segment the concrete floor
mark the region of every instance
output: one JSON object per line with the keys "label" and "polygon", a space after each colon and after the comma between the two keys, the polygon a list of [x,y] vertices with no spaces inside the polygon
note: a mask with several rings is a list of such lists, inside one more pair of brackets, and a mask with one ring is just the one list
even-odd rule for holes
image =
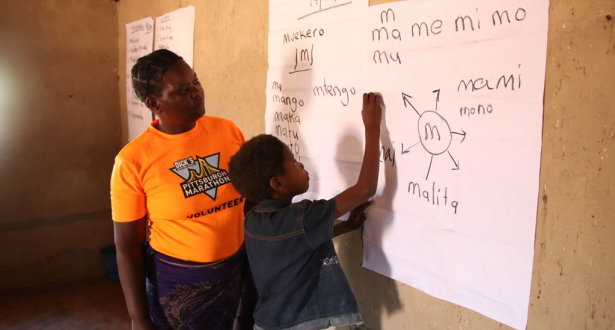
{"label": "concrete floor", "polygon": [[49,285],[19,289],[13,289],[0,292],[0,329],[9,330],[130,330],[130,320],[127,313],[123,296],[119,282],[113,282],[101,277],[76,282],[64,283],[57,283]]}
{"label": "concrete floor", "polygon": [[[92,279],[66,283],[58,283],[42,286],[0,291],[0,329],[5,330],[130,330],[130,321],[119,282],[113,282],[103,278],[94,278]],[[333,327],[328,330],[347,330],[351,327]]]}

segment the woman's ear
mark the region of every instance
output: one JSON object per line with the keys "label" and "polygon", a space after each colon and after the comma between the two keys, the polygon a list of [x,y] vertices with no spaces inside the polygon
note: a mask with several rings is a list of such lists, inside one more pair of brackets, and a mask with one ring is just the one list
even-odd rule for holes
{"label": "woman's ear", "polygon": [[157,114],[161,112],[158,100],[156,98],[152,97],[147,97],[145,101],[146,106],[152,111]]}
{"label": "woman's ear", "polygon": [[282,183],[278,180],[277,176],[275,176],[270,179],[270,185],[273,190],[277,192],[277,191],[281,191],[282,187]]}

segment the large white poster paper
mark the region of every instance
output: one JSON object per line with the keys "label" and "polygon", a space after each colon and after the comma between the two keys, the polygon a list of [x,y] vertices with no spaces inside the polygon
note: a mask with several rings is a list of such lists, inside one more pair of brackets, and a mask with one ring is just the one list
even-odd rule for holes
{"label": "large white poster paper", "polygon": [[357,162],[361,160],[363,135],[361,114],[363,77],[361,60],[364,22],[368,1],[314,2],[291,0],[271,0],[270,4],[269,67],[267,85],[266,132],[276,136],[289,145],[295,156],[303,162],[311,176],[310,191],[299,198],[331,198],[348,184],[345,180],[346,174],[356,170]]}
{"label": "large white poster paper", "polygon": [[386,105],[386,128],[382,147],[383,175],[380,180],[379,196],[364,229],[364,266],[438,297],[472,309],[514,328],[522,329],[526,327],[532,269],[540,161],[548,11],[548,0],[517,0],[485,1],[426,0],[389,3],[369,8],[364,41],[365,89],[382,91]]}
{"label": "large white poster paper", "polygon": [[126,24],[127,39],[126,62],[126,89],[127,107],[128,129],[128,139],[132,140],[146,129],[152,121],[152,115],[150,111],[139,99],[136,95],[132,86],[131,75],[131,69],[138,59],[152,51],[154,36],[154,21],[150,16],[137,21]]}
{"label": "large white poster paper", "polygon": [[358,175],[363,148],[363,127],[360,114],[362,91],[377,91],[383,94],[386,107],[381,142],[382,170],[376,200],[364,229],[364,266],[435,296],[472,309],[519,330],[526,326],[531,277],[541,146],[542,112],[549,0],[491,1],[418,0],[392,3],[366,8],[368,2],[270,0],[269,66],[267,89],[266,131],[285,141],[310,172],[310,191],[296,198],[329,198],[354,183]]}
{"label": "large white poster paper", "polygon": [[187,64],[193,67],[194,30],[195,20],[195,6],[188,6],[160,16],[156,18],[156,28],[155,49],[169,49],[182,57]]}

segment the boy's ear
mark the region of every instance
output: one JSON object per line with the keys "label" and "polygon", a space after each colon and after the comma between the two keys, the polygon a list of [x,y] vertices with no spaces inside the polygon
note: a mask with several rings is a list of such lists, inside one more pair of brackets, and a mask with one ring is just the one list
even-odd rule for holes
{"label": "boy's ear", "polygon": [[280,191],[282,188],[282,183],[278,180],[277,176],[275,176],[270,179],[270,184],[271,188],[275,191]]}

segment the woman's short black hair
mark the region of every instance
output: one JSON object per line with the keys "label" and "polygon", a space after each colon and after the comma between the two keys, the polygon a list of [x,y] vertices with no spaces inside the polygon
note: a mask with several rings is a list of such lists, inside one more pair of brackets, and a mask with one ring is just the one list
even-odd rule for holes
{"label": "woman's short black hair", "polygon": [[133,89],[141,101],[144,102],[149,95],[158,94],[160,84],[166,71],[174,64],[183,58],[169,50],[165,49],[159,49],[138,59],[131,70],[132,82]]}
{"label": "woman's short black hair", "polygon": [[244,143],[235,155],[231,157],[229,164],[229,176],[233,185],[239,193],[249,200],[259,202],[266,199],[270,199],[272,190],[270,183],[271,178],[285,173],[283,168],[284,158],[284,143],[274,136],[265,134],[256,136]]}

